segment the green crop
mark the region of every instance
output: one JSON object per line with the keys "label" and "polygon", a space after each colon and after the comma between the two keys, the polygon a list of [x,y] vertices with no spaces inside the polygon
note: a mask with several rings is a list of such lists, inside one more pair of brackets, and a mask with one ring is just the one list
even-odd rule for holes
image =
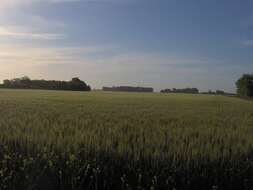
{"label": "green crop", "polygon": [[104,189],[126,189],[174,190],[203,189],[242,189],[249,190],[253,188],[253,102],[236,98],[221,96],[147,93],[73,92],[29,90],[0,90],[0,189],[27,189],[31,190],[44,189],[74,190],[83,189],[99,190]]}

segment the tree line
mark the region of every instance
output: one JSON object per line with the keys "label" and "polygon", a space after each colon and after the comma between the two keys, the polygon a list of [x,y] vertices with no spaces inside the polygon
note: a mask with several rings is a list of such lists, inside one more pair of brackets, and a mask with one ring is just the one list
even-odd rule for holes
{"label": "tree line", "polygon": [[103,89],[101,90],[106,91],[115,91],[130,92],[154,92],[154,89],[153,88],[145,87],[139,87],[123,86],[114,86],[112,87],[103,87]]}
{"label": "tree line", "polygon": [[253,74],[245,74],[240,78],[238,79],[236,83],[237,89],[237,94],[242,97],[253,97]]}
{"label": "tree line", "polygon": [[[0,85],[0,88],[24,89],[39,89],[56,90],[60,90],[83,91],[90,91],[91,87],[77,77],[74,78],[70,81],[47,80],[31,80],[29,77],[25,76],[24,77],[11,79],[11,80],[7,79],[2,82],[4,83]],[[241,97],[253,97],[253,74],[243,74],[236,82],[237,91],[237,95]],[[154,92],[154,89],[149,87],[141,87],[121,86],[115,86],[111,87],[103,87],[102,91],[115,91],[136,92]],[[171,89],[164,89],[159,92],[164,93],[184,93],[197,94],[201,92],[196,88],[188,88],[178,89],[175,88]],[[202,94],[234,95],[235,94],[227,93],[221,90],[214,91],[202,92]]]}
{"label": "tree line", "polygon": [[174,88],[172,89],[164,89],[159,92],[164,93],[183,93],[198,94],[199,92],[200,91],[196,88],[188,88],[178,89]]}
{"label": "tree line", "polygon": [[61,90],[80,91],[90,91],[91,89],[92,88],[83,81],[76,77],[74,79],[73,77],[71,81],[67,81],[47,80],[31,80],[29,77],[25,76],[26,77],[17,78],[9,80],[8,79],[4,80],[2,85],[0,87],[3,88],[22,89],[37,89],[56,90]]}

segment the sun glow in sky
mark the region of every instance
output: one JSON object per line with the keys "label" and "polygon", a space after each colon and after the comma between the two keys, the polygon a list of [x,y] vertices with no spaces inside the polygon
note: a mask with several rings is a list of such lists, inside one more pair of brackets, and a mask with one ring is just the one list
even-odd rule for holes
{"label": "sun glow in sky", "polygon": [[198,0],[194,1],[184,0],[0,0],[0,80],[8,78],[20,77],[25,75],[38,79],[47,79],[68,80],[75,76],[77,76],[91,84],[93,88],[100,88],[104,86],[121,85],[150,86],[158,90],[162,88],[173,88],[196,87],[203,91],[210,89],[221,89],[231,92],[235,91],[235,82],[241,74],[253,72],[253,2],[249,0],[242,1],[234,0]]}

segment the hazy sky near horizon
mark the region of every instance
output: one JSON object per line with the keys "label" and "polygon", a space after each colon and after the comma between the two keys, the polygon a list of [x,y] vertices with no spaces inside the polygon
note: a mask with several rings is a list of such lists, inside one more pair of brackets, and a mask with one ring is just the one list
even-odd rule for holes
{"label": "hazy sky near horizon", "polygon": [[72,77],[77,76],[84,80],[94,88],[100,88],[104,86],[120,85],[149,86],[159,90],[163,88],[173,88],[196,87],[203,91],[210,89],[223,89],[231,92],[235,91],[235,81],[244,73],[253,73],[253,0],[247,0],[104,0],[0,0],[0,80],[8,78],[20,77],[26,75],[32,78],[39,79],[43,78],[47,79],[68,80]]}

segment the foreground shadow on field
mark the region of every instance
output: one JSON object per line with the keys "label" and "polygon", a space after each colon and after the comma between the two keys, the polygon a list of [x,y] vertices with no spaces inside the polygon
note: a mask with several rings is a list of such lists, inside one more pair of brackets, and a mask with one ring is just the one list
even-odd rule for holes
{"label": "foreground shadow on field", "polygon": [[133,161],[132,158],[127,155],[120,157],[112,153],[104,152],[96,153],[89,153],[88,157],[83,154],[75,155],[69,155],[61,156],[51,152],[37,153],[34,157],[28,156],[7,156],[1,155],[1,162],[2,160],[0,183],[1,189],[39,190],[75,190],[79,189],[96,190],[123,189],[127,190],[134,189],[157,189],[161,190],[174,189],[190,190],[203,189],[224,189],[233,190],[241,189],[250,190],[253,184],[253,166],[252,161],[242,158],[237,162],[233,162],[228,160],[210,161],[205,161],[200,158],[192,161],[186,160],[178,160],[157,158],[157,160],[150,158],[141,158],[137,161]]}

